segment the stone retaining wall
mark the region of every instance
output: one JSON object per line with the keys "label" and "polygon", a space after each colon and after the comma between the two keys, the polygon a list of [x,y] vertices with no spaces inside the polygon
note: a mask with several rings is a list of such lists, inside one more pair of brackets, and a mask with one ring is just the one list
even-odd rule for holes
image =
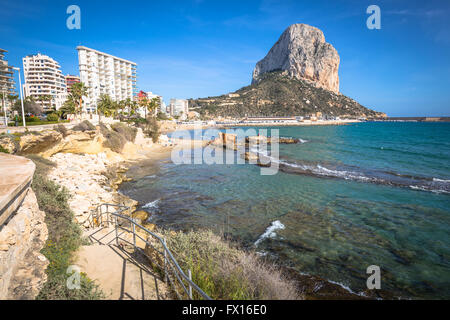
{"label": "stone retaining wall", "polygon": [[48,264],[48,260],[40,252],[46,241],[48,236],[47,226],[44,221],[45,217],[45,213],[39,210],[36,197],[31,187],[27,193],[22,204],[18,210],[10,219],[7,224],[3,225],[0,230],[0,299],[34,299],[41,289],[47,278],[45,271]]}

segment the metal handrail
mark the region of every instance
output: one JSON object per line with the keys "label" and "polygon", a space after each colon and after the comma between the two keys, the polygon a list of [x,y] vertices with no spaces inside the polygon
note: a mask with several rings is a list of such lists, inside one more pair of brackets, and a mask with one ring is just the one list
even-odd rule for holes
{"label": "metal handrail", "polygon": [[[167,269],[167,264],[170,268],[176,277],[175,277],[181,285],[184,291],[191,300],[192,298],[192,288],[202,297],[207,300],[213,300],[206,293],[191,280],[191,275],[189,269],[189,276],[186,275],[179,265],[171,252],[167,246],[165,239],[152,232],[138,223],[133,218],[120,214],[127,210],[131,209],[127,206],[105,203],[96,207],[97,214],[95,217],[99,225],[103,225],[103,214],[107,214],[106,224],[112,223],[111,219],[108,219],[108,215],[115,217],[114,221],[116,233],[116,243],[118,243],[119,236],[118,232],[118,228],[133,234],[133,243],[134,247],[140,249],[136,245],[136,236],[150,246],[154,248],[157,252],[161,254],[161,252],[155,248],[148,242],[135,233],[135,226],[143,230],[148,234],[159,241],[163,248],[164,260],[164,269],[165,277],[172,285],[177,296],[181,299],[172,280],[169,276],[169,273]],[[132,227],[132,231],[124,228],[118,225],[118,218],[128,221]],[[117,208],[114,212],[109,212],[109,207]],[[183,279],[189,284],[187,289],[182,280]],[[102,212],[102,208],[106,206],[106,212]],[[89,216],[94,218],[93,213]],[[182,279],[178,276],[181,275]]]}

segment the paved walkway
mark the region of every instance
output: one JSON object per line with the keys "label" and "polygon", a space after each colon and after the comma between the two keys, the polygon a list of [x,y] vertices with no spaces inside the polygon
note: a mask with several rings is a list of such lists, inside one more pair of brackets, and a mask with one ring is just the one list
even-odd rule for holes
{"label": "paved walkway", "polygon": [[23,157],[0,153],[0,226],[8,219],[13,212],[15,212],[25,196],[32,180],[35,169],[35,164],[30,160]]}
{"label": "paved walkway", "polygon": [[[16,126],[10,126],[6,127],[4,126],[0,126],[0,133],[10,133],[23,132],[27,129],[30,131],[37,131],[37,132],[45,130],[49,130],[53,129],[56,125],[63,124],[66,128],[70,129],[78,123],[78,122],[65,123],[63,122],[61,123],[55,124],[37,125],[33,125],[29,126],[29,125],[25,128],[22,126],[14,127]],[[93,123],[94,125],[97,123]]]}

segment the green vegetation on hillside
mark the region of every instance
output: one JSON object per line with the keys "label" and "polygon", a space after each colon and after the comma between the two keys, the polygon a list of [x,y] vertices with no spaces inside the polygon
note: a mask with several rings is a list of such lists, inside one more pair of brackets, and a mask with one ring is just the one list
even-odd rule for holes
{"label": "green vegetation on hillside", "polygon": [[289,77],[278,71],[265,74],[261,76],[259,83],[244,87],[231,94],[222,96],[197,99],[189,101],[191,108],[195,109],[203,116],[227,116],[236,118],[256,116],[308,116],[314,113],[320,112],[324,115],[332,117],[380,117],[382,114],[366,108],[350,98],[315,86],[310,82]]}

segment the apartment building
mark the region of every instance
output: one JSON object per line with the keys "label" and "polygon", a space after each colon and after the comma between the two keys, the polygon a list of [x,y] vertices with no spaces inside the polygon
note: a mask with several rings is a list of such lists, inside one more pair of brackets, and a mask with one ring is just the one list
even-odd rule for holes
{"label": "apartment building", "polygon": [[133,62],[120,58],[92,49],[82,46],[77,47],[78,52],[80,79],[88,88],[88,96],[85,100],[85,111],[90,112],[96,112],[97,102],[102,94],[107,94],[115,101],[124,100],[128,98],[132,99],[137,93],[136,81],[137,75],[137,64]]}
{"label": "apartment building", "polygon": [[[162,112],[166,113],[166,106],[163,100],[163,97],[158,95],[151,92],[138,91],[140,92],[135,96],[135,101],[140,102],[144,100],[151,100],[155,98],[159,99],[159,106],[160,107],[155,110],[155,116],[158,112]],[[144,117],[148,116],[148,112],[147,111],[144,107],[139,107],[137,110],[138,114],[142,117]]]}
{"label": "apartment building", "polygon": [[188,105],[188,100],[180,99],[171,99],[170,102],[170,115],[174,117],[178,116],[180,120],[186,120],[189,112]]}
{"label": "apartment building", "polygon": [[67,97],[67,91],[65,78],[62,73],[59,63],[50,57],[39,53],[34,55],[29,55],[23,58],[23,68],[25,84],[24,85],[24,97],[31,97],[41,105],[42,105],[45,112],[54,109],[58,110],[64,103]]}
{"label": "apartment building", "polygon": [[0,124],[1,127],[3,124],[7,125],[7,118],[8,112],[12,106],[12,102],[6,96],[15,94],[15,83],[13,77],[13,67],[8,65],[8,61],[5,60],[5,56],[6,50],[0,48],[0,92],[2,95],[2,99],[0,99],[1,111],[4,115],[1,117]]}
{"label": "apartment building", "polygon": [[65,78],[68,95],[69,94],[71,93],[71,87],[74,85],[72,84],[79,83],[80,81],[80,77],[73,75],[66,75]]}
{"label": "apartment building", "polygon": [[8,61],[5,60],[5,56],[6,50],[0,48],[0,93],[13,94],[15,94],[15,83],[13,77],[13,67],[9,65],[8,66]]}

